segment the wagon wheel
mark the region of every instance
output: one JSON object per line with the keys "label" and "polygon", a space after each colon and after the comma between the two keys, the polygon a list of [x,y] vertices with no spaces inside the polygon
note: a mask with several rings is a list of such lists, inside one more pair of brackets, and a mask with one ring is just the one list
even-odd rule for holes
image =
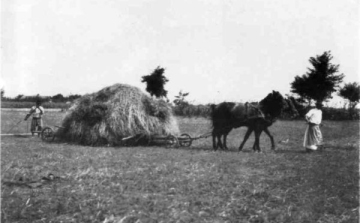
{"label": "wagon wheel", "polygon": [[182,137],[179,141],[180,146],[186,147],[190,147],[192,143],[192,139],[190,135],[185,133],[180,136]]}
{"label": "wagon wheel", "polygon": [[41,133],[41,137],[43,141],[50,142],[54,140],[55,135],[53,130],[51,130],[53,129],[49,127],[45,127],[42,131]]}
{"label": "wagon wheel", "polygon": [[169,135],[168,137],[167,135],[166,142],[167,147],[176,148],[179,146],[179,140],[177,139],[178,138],[172,135]]}

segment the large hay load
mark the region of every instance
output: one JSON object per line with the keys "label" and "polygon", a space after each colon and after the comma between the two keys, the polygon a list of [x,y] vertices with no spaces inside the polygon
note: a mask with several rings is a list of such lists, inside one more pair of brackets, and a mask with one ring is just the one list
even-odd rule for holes
{"label": "large hay load", "polygon": [[171,134],[175,135],[179,133],[178,125],[175,118],[173,117],[171,108],[164,100],[154,100],[135,87],[123,84],[117,84],[107,87],[95,93],[86,95],[78,99],[70,109],[62,124],[63,127],[58,133],[60,139],[71,142],[87,145],[122,145],[123,138],[140,134],[147,135],[152,135],[159,134],[166,135]]}

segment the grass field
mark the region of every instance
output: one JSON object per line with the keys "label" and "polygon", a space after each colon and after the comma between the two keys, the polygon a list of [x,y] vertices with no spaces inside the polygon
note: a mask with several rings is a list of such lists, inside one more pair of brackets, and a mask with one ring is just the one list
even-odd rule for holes
{"label": "grass field", "polygon": [[[270,151],[270,142],[265,134],[261,138],[262,154],[251,152],[253,137],[246,144],[243,152],[238,153],[237,149],[245,132],[245,128],[235,130],[229,136],[228,145],[231,151],[225,152],[212,152],[211,138],[194,141],[191,148],[138,147],[115,148],[111,147],[89,147],[59,143],[44,143],[37,137],[21,137],[9,136],[1,138],[1,178],[2,182],[1,199],[1,222],[192,222],[359,222],[359,122],[335,122],[325,121],[322,129],[326,146],[325,151],[309,154],[303,152],[302,141],[306,125],[301,121],[278,121],[270,129],[277,141],[289,139],[288,143],[278,143],[276,152]],[[211,128],[207,119],[179,119],[180,130],[195,136],[208,132]],[[25,116],[25,112],[16,112],[2,111],[1,116],[1,132],[4,133]],[[59,125],[64,114],[60,112],[48,112],[45,118],[45,125]],[[22,122],[11,131],[17,133],[27,132],[27,122]],[[54,175],[54,179],[37,184],[41,178],[50,173]],[[23,182],[34,181],[31,188],[23,186]]]}

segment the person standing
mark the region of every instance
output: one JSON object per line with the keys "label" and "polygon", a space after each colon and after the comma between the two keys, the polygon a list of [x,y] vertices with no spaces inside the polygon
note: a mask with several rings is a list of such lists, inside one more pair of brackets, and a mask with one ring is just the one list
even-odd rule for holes
{"label": "person standing", "polygon": [[[42,116],[44,113],[44,109],[41,105],[41,101],[37,99],[36,104],[36,105],[31,108],[29,112],[24,119],[25,121],[32,115],[31,127],[30,129],[33,136],[35,132],[38,132],[42,130],[43,125]],[[40,136],[40,133],[37,134]]]}
{"label": "person standing", "polygon": [[322,106],[321,102],[316,102],[316,107],[310,110],[305,116],[305,118],[308,124],[305,133],[303,146],[304,146],[307,152],[317,151],[316,150],[323,144],[323,139],[321,131],[319,126],[320,126],[322,119],[322,109],[321,111]]}

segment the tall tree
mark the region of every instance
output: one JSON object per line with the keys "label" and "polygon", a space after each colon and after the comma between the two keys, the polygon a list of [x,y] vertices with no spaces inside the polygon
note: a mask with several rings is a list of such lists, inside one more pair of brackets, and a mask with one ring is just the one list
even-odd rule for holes
{"label": "tall tree", "polygon": [[165,85],[168,80],[164,75],[164,73],[165,69],[158,66],[150,75],[142,76],[142,81],[140,82],[144,82],[147,84],[146,91],[150,93],[151,96],[154,96],[158,98],[165,97],[165,99],[167,95],[167,91],[164,88]]}
{"label": "tall tree", "polygon": [[348,83],[344,85],[345,86],[341,88],[338,95],[349,101],[349,109],[354,109],[359,102],[360,98],[360,87],[358,83],[356,82],[352,82],[354,83]]}
{"label": "tall tree", "polygon": [[330,51],[327,51],[322,54],[315,57],[310,57],[309,61],[313,68],[306,68],[309,70],[301,76],[296,76],[294,81],[291,84],[291,92],[298,94],[302,98],[308,101],[310,105],[312,100],[322,102],[328,99],[332,98],[331,94],[336,91],[343,79],[344,75],[342,74],[337,74],[339,71],[339,65],[335,65],[330,62],[333,58]]}

